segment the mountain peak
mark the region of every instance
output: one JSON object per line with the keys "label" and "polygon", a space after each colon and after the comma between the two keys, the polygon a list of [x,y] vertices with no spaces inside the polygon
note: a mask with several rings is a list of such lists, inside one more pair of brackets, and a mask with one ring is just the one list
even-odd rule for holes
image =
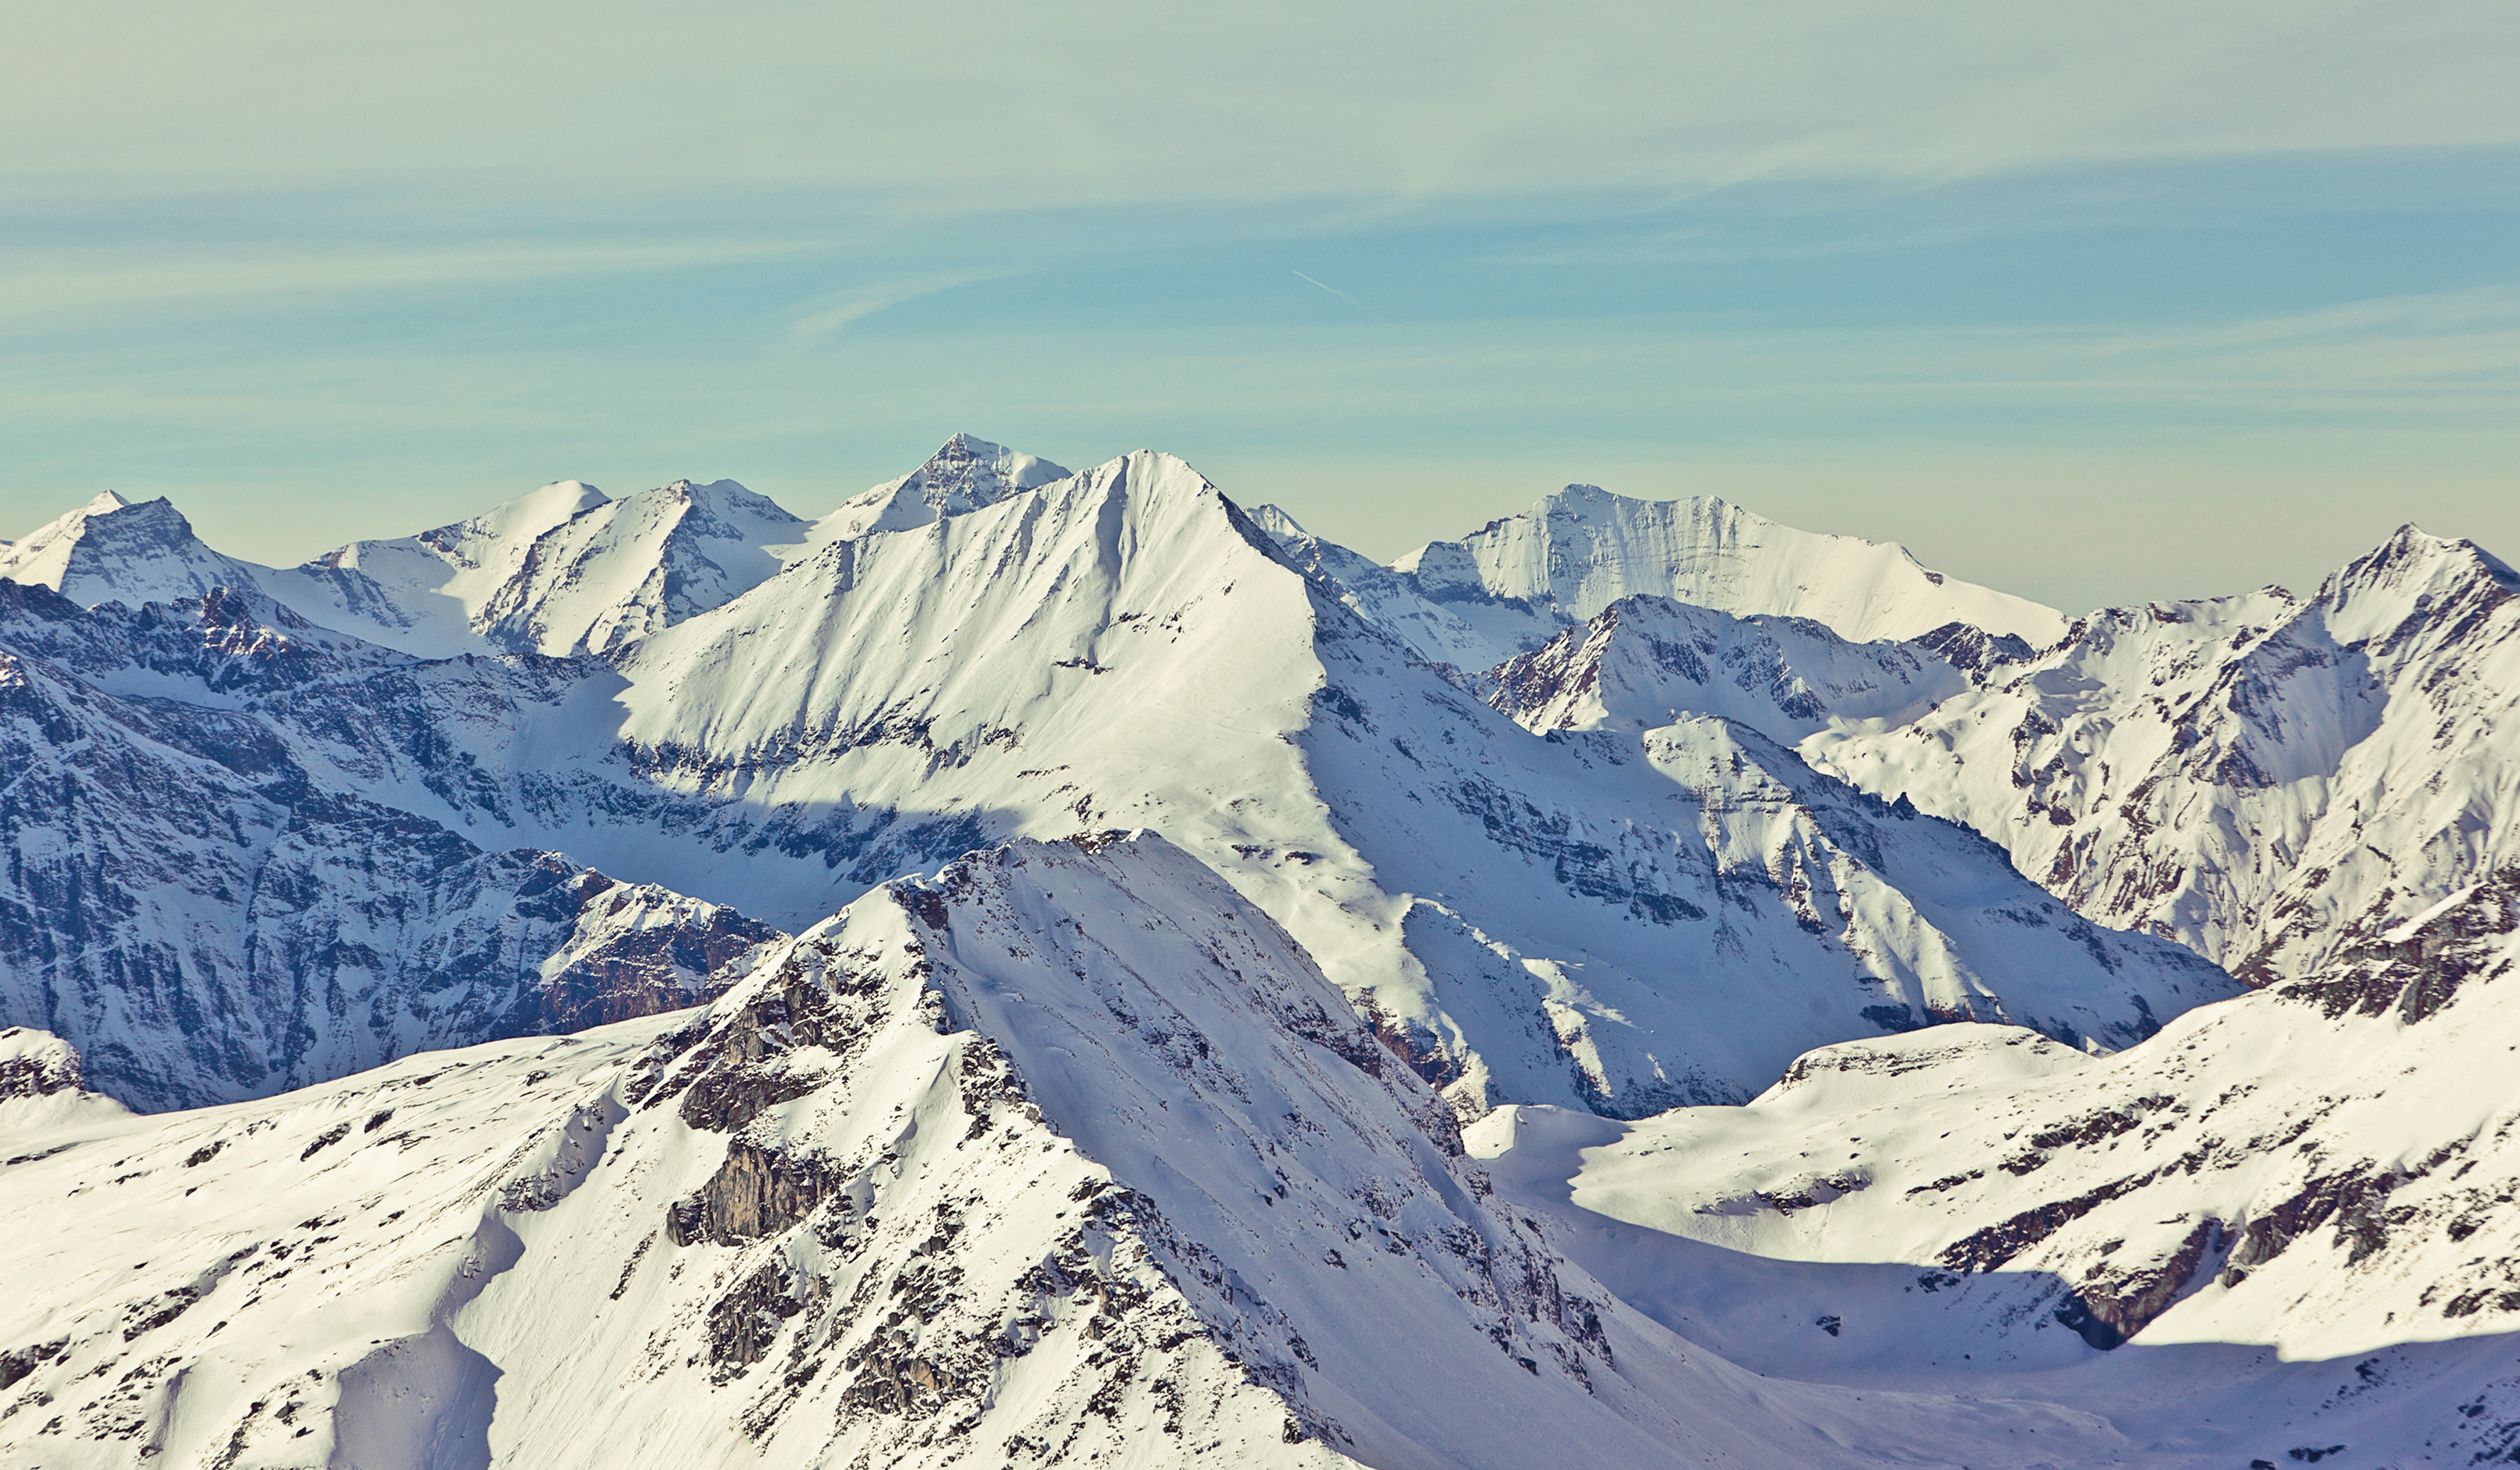
{"label": "mountain peak", "polygon": [[878,532],[911,529],[996,504],[1009,496],[1067,479],[1070,472],[1056,463],[958,432],[916,470],[851,498],[813,526],[801,544],[800,553],[832,542]]}
{"label": "mountain peak", "polygon": [[1928,571],[1901,546],[1785,528],[1713,495],[1645,501],[1578,482],[1545,496],[1528,512],[1495,521],[1456,542],[1435,542],[1391,564],[1392,571],[1419,578],[1426,595],[1449,601],[1480,596],[1551,610],[1569,620],[1586,620],[1624,595],[1650,593],[1736,614],[1773,614],[1815,619],[1854,642],[1917,636],[1956,620],[2044,646],[2062,632],[2063,619],[2055,610]]}

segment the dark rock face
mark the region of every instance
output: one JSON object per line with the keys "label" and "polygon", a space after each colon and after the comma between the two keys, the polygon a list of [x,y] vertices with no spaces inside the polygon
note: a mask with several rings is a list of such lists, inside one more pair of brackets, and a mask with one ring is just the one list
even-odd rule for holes
{"label": "dark rock face", "polygon": [[0,1100],[47,1096],[64,1090],[78,1091],[84,1080],[78,1051],[57,1038],[17,1027],[0,1030]]}
{"label": "dark rock face", "polygon": [[549,851],[487,851],[438,821],[339,790],[343,773],[311,757],[299,731],[265,709],[293,701],[342,713],[340,680],[397,676],[415,661],[318,629],[258,597],[218,591],[195,602],[85,612],[46,589],[0,583],[0,1023],[52,1031],[83,1052],[87,1084],[143,1110],[230,1101],[324,1080],[423,1049],[591,1026],[689,1005],[714,992],[713,975],[775,931],[736,912],[649,886],[622,885]]}

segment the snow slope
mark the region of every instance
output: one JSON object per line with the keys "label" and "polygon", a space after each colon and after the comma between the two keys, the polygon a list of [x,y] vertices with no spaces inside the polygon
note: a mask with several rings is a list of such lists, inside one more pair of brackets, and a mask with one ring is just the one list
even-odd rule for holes
{"label": "snow slope", "polygon": [[1969,824],[2007,846],[2017,866],[2100,923],[2172,937],[2257,983],[2316,972],[2347,944],[2440,902],[2520,854],[2520,574],[2471,543],[2431,537],[2410,527],[2332,576],[2308,600],[2274,588],[2234,598],[2104,611],[2077,620],[2066,639],[2034,658],[1995,664],[1982,683],[1903,727],[1819,732],[1803,748],[1817,763],[1868,789]]}
{"label": "snow slope", "polygon": [[1374,563],[1365,556],[1314,536],[1277,506],[1260,506],[1249,515],[1291,564],[1320,579],[1344,606],[1397,639],[1430,664],[1449,666],[1470,677],[1550,641],[1567,624],[1566,617],[1552,608],[1485,595],[1429,596],[1415,576]]}
{"label": "snow slope", "polygon": [[1909,1387],[1993,1373],[1986,1391],[2046,1398],[2153,1425],[2167,1449],[2224,1447],[2232,1457],[2345,1442],[2348,1466],[2500,1459],[2520,1444],[2520,1081],[2510,1059],[2520,1021],[2520,871],[2503,869],[2448,905],[2303,978],[2180,1018],[2143,1046],[2094,1058],[2011,1028],[1958,1027],[1816,1050],[1747,1108],[1681,1110],[1631,1125],[1524,1109],[1473,1129],[1473,1149],[1495,1157],[1507,1192],[1577,1224],[1568,1247],[1627,1301],[1761,1370]]}
{"label": "snow slope", "polygon": [[615,650],[738,595],[780,570],[782,563],[765,548],[795,536],[808,524],[731,480],[698,484],[680,480],[663,487],[589,507],[534,539],[513,575],[488,598],[475,619],[486,636],[502,647],[560,655]]}
{"label": "snow slope", "polygon": [[[1286,937],[1195,863],[1153,838],[1001,850],[888,888],[773,952],[707,1012],[438,1055],[265,1102],[154,1119],[55,1112],[12,1129],[0,1250],[19,1288],[0,1300],[0,1446],[48,1466],[167,1463],[577,1466],[670,1463],[1531,1466],[1577,1452],[1592,1466],[2023,1465],[2121,1460],[2125,1438],[2092,1415],[2040,1405],[1757,1379],[1615,1303],[1519,1212],[1493,1210],[1435,1095],[1382,1053]],[[64,1228],[112,1201],[109,1228]]]}
{"label": "snow slope", "polygon": [[1527,513],[1498,520],[1458,541],[1433,541],[1392,563],[1424,596],[1440,601],[1510,600],[1554,610],[1568,620],[1587,620],[1623,596],[1652,594],[1728,612],[1809,618],[1857,642],[1919,636],[1954,620],[2043,646],[2061,634],[2065,620],[2052,609],[1927,571],[1901,546],[1786,528],[1711,495],[1665,501],[1636,500],[1579,483],[1545,497]]}
{"label": "snow slope", "polygon": [[301,571],[312,574],[323,568],[357,573],[382,592],[382,605],[373,610],[346,606],[301,609],[309,615],[346,625],[382,623],[401,632],[382,635],[404,651],[438,657],[489,647],[480,636],[487,606],[518,578],[532,548],[541,535],[608,501],[600,489],[573,480],[552,482],[475,517],[405,537],[354,542],[308,563]]}
{"label": "snow slope", "polygon": [[[2120,1045],[2229,983],[2170,946],[2104,934],[2035,894],[1973,835],[1888,808],[1811,772],[1790,753],[1705,720],[1677,725],[1647,756],[1630,742],[1538,738],[1493,713],[1281,562],[1271,542],[1195,472],[1172,457],[1142,452],[988,509],[908,531],[834,544],[745,597],[644,642],[618,662],[619,740],[645,782],[711,805],[720,846],[756,853],[766,818],[779,850],[830,853],[788,891],[759,866],[749,882],[776,920],[829,893],[828,872],[914,814],[965,843],[1116,823],[1154,827],[1212,864],[1297,935],[1350,992],[1376,1005],[1472,1110],[1504,1097],[1647,1112],[1675,1101],[1743,1098],[1809,1044],[1942,1016],[2002,1015]],[[611,867],[631,859],[556,833],[551,843]],[[708,894],[695,861],[655,880]]]}

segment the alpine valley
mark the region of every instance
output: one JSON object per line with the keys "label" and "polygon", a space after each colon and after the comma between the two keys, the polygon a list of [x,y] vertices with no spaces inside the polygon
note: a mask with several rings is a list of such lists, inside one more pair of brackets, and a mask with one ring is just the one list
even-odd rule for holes
{"label": "alpine valley", "polygon": [[562,481],[455,524],[267,568],[211,549],[170,502],[101,494],[0,552],[0,1461],[28,1467],[1176,1466],[2399,1466],[2520,1460],[2520,576],[2483,548],[2406,528],[2316,587],[2068,615],[1928,570],[1898,546],[1786,528],[1712,497],[1651,503],[1574,484],[1518,514],[1380,565],[1148,450],[1079,472],[962,435],[917,469],[809,520],[727,479],[613,496]]}

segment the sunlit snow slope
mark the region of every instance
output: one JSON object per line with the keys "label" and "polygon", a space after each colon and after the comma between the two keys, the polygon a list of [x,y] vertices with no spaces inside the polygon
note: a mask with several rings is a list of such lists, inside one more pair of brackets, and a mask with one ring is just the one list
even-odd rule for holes
{"label": "sunlit snow slope", "polygon": [[2125,1438],[2090,1414],[2037,1405],[1761,1381],[1619,1305],[1517,1213],[1487,1208],[1484,1171],[1461,1155],[1449,1108],[1378,1046],[1284,934],[1182,852],[1146,838],[1007,849],[891,887],[781,947],[707,1012],[420,1058],[340,1083],[249,1105],[143,1120],[63,1089],[0,1103],[13,1150],[0,1206],[0,1256],[16,1288],[0,1300],[0,1444],[15,1463],[398,1466],[882,1463],[1528,1467],[1579,1450],[1592,1466],[2043,1465],[2060,1451],[2118,1460]]}

